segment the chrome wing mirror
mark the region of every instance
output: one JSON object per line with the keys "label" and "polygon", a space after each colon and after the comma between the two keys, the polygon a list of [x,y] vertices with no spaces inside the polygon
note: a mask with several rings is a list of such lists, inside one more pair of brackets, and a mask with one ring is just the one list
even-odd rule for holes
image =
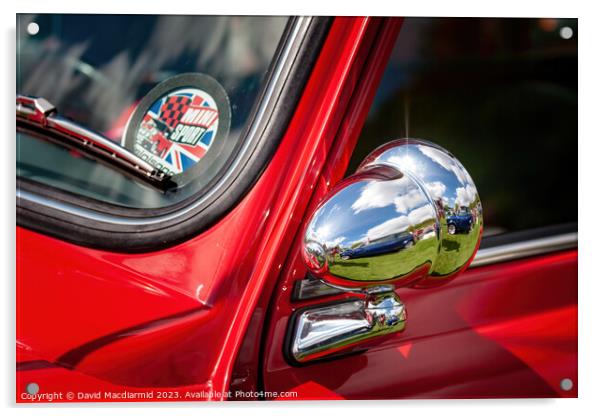
{"label": "chrome wing mirror", "polygon": [[459,161],[446,150],[430,142],[412,139],[401,139],[381,146],[366,158],[355,173],[338,184],[325,198],[322,204],[316,209],[305,230],[302,250],[305,264],[314,276],[331,285],[350,290],[385,284],[397,286],[423,286],[445,281],[457,275],[467,267],[474,256],[479,244],[483,228],[481,203],[473,180]]}
{"label": "chrome wing mirror", "polygon": [[456,276],[468,267],[479,246],[483,228],[481,203],[473,180],[459,161],[444,149],[430,142],[412,139],[404,139],[391,142],[375,150],[362,163],[356,172],[333,188],[314,212],[305,229],[302,247],[303,260],[314,277],[335,288],[358,293],[343,302],[312,306],[295,313],[290,350],[293,359],[298,362],[305,362],[346,351],[375,337],[401,331],[406,327],[406,308],[393,289],[402,286],[427,286],[442,283]]}

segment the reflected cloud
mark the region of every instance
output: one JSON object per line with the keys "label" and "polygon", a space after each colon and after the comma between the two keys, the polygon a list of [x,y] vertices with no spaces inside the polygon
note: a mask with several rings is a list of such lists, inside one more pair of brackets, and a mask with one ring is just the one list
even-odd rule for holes
{"label": "reflected cloud", "polygon": [[392,230],[403,230],[407,229],[410,225],[410,219],[406,216],[400,216],[386,221],[370,229],[366,233],[366,237],[368,241],[372,241],[377,240],[386,236],[392,233]]}
{"label": "reflected cloud", "polygon": [[408,215],[403,215],[391,219],[369,229],[366,233],[366,237],[368,241],[372,241],[380,239],[392,234],[407,231],[410,227],[414,227],[429,220],[435,221],[436,213],[430,204],[426,204],[418,208],[411,210]]}
{"label": "reflected cloud", "polygon": [[342,244],[346,239],[345,237],[339,237],[331,241],[326,241],[325,240],[324,245],[326,249],[331,249],[338,246]]}
{"label": "reflected cloud", "polygon": [[416,159],[406,152],[406,154],[402,155],[392,154],[394,155],[389,156],[388,161],[391,164],[395,166],[403,166],[407,170],[413,172],[418,172],[422,170],[422,166],[418,163]]}
{"label": "reflected cloud", "polygon": [[460,207],[469,207],[476,200],[477,196],[477,191],[474,185],[468,184],[464,187],[460,187],[456,188],[456,204]]}
{"label": "reflected cloud", "polygon": [[443,152],[437,148],[420,145],[416,146],[420,152],[429,158],[437,164],[446,170],[452,172],[461,183],[465,183],[469,181],[463,168],[456,163],[455,160],[449,157]]}
{"label": "reflected cloud", "polygon": [[436,216],[435,210],[433,208],[430,204],[428,204],[414,210],[409,213],[408,217],[410,220],[410,224],[415,226],[420,224],[428,220],[434,220]]}
{"label": "reflected cloud", "polygon": [[[392,204],[392,203],[396,198],[404,196],[400,190],[399,182],[404,180],[404,178],[399,180],[385,181],[376,181],[368,182],[363,188],[359,197],[355,200],[351,206],[355,213],[358,213],[369,209],[385,207]],[[403,205],[403,200],[399,202]]]}
{"label": "reflected cloud", "polygon": [[406,213],[410,212],[415,208],[429,201],[426,196],[419,188],[415,187],[415,188],[410,190],[407,194],[394,198],[394,204],[397,212],[402,213]]}
{"label": "reflected cloud", "polygon": [[444,194],[446,190],[446,185],[439,181],[432,181],[434,182],[429,182],[425,183],[425,185],[429,193],[434,200],[439,199],[444,197]]}
{"label": "reflected cloud", "polygon": [[[382,208],[393,204],[397,212],[402,213],[406,213],[419,206],[423,205],[428,199],[422,190],[417,186],[407,177],[388,181],[375,181],[367,183],[362,189],[359,197],[353,202],[352,208],[356,214],[366,210],[374,208]],[[438,199],[442,198],[447,188],[445,184],[439,181],[435,181],[424,184],[433,199]]]}

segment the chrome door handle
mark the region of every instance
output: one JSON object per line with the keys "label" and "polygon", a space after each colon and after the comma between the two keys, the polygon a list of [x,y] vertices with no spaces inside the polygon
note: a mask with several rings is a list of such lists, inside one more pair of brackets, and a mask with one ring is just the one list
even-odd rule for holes
{"label": "chrome door handle", "polygon": [[328,305],[303,310],[298,313],[294,326],[291,350],[293,359],[298,362],[305,362],[346,349],[356,344],[374,337],[404,330],[407,318],[405,306],[394,291],[376,294],[368,295],[363,299],[355,299]]}

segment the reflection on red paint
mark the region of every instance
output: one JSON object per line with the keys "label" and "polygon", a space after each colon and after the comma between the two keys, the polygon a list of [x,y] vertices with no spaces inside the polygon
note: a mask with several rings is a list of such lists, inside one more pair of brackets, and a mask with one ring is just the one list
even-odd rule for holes
{"label": "reflection on red paint", "polygon": [[[283,359],[282,350],[286,326],[291,314],[290,295],[281,294],[271,332],[267,338],[264,384],[267,390],[288,389],[302,381],[312,381],[327,387],[346,399],[453,398],[508,398],[577,397],[577,251],[573,250],[471,269],[445,285],[422,290],[403,288],[397,291],[410,313],[406,330],[397,336],[383,339],[381,344],[367,345],[364,352],[302,367],[292,367]],[[573,388],[566,392],[560,388],[560,381],[566,378],[572,379]]]}
{"label": "reflection on red paint", "polygon": [[[513,354],[537,373],[561,396],[569,395],[575,397],[577,389],[577,344],[577,305],[572,305],[561,308],[511,320],[475,328],[476,333],[495,341]],[[560,387],[560,381],[565,378],[570,378],[573,382],[573,387],[570,392],[563,391]]]}
{"label": "reflection on red paint", "polygon": [[397,348],[397,349],[403,357],[407,359],[409,356],[409,354],[413,344],[410,342],[411,343],[406,343]]}
{"label": "reflection on red paint", "polygon": [[136,108],[138,102],[135,102],[122,111],[117,119],[113,124],[109,130],[104,133],[106,137],[118,143],[121,142],[121,139],[128,121],[131,115]]}
{"label": "reflection on red paint", "polygon": [[287,397],[278,398],[277,400],[343,400],[344,398],[337,394],[333,391],[317,383],[312,381],[308,381],[288,391],[296,393],[296,398],[289,394]]}

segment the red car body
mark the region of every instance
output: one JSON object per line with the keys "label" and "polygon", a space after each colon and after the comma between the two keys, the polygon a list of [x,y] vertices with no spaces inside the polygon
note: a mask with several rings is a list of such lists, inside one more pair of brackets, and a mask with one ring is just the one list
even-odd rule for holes
{"label": "red car body", "polygon": [[[577,397],[577,250],[570,250],[470,269],[447,285],[425,289],[397,289],[410,312],[407,330],[374,343],[364,352],[304,366],[291,365],[284,354],[287,327],[293,310],[322,301],[315,299],[295,303],[290,300],[294,284],[306,275],[299,249],[302,226],[326,192],[342,178],[403,19],[398,18],[336,17],[282,141],[261,177],[240,203],[212,227],[186,242],[159,251],[136,254],[114,253],[76,245],[23,228],[17,228],[17,402],[31,402],[23,392],[30,381],[64,393],[54,401],[261,399],[264,391],[280,392],[283,398],[313,399],[454,398],[483,397]],[[560,381],[569,377],[575,384],[569,392],[560,388]],[[146,397],[133,397],[125,392],[144,392]]]}

